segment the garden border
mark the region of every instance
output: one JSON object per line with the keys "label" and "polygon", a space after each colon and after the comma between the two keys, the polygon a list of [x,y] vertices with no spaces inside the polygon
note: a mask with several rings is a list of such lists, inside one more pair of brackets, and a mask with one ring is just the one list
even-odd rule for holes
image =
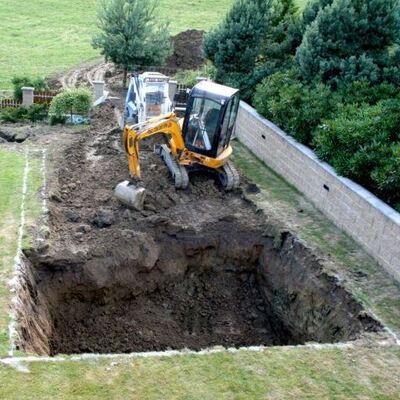
{"label": "garden border", "polygon": [[298,142],[274,124],[257,113],[255,109],[241,101],[236,127],[236,137],[259,158],[303,194],[334,223],[365,248],[370,255],[389,273],[400,283],[400,214],[367,190],[349,179],[337,175],[333,168],[325,162],[321,162],[312,150]]}

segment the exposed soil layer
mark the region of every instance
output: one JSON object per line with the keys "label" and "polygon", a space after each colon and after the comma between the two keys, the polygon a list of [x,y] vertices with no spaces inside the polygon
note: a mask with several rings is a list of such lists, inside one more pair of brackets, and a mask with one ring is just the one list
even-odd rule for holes
{"label": "exposed soil layer", "polygon": [[48,229],[40,229],[37,244],[26,253],[26,265],[19,292],[20,301],[18,305],[20,348],[41,354],[96,352],[125,352],[187,348],[198,349],[218,344],[228,346],[294,344],[310,341],[331,342],[356,339],[369,331],[379,331],[381,327],[325,268],[322,260],[290,233],[257,211],[252,203],[246,200],[245,190],[255,191],[254,185],[241,184],[243,188],[233,193],[224,193],[209,175],[192,175],[189,189],[177,192],[172,183],[166,168],[152,150],[153,141],[142,144],[142,183],[147,190],[144,210],[140,212],[128,210],[114,199],[113,190],[116,184],[128,177],[127,161],[120,147],[120,132],[114,128],[112,106],[104,106],[94,113],[89,131],[76,133],[54,144],[58,151],[52,151],[54,174],[48,178],[49,198]]}
{"label": "exposed soil layer", "polygon": [[180,70],[187,70],[196,69],[200,67],[204,64],[205,60],[203,49],[203,45],[204,31],[200,30],[188,30],[178,34],[171,39],[173,48],[173,52],[167,61],[166,65],[169,68]]}

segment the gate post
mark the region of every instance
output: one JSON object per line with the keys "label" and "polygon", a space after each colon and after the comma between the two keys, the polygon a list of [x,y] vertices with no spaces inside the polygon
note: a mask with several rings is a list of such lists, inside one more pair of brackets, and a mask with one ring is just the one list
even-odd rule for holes
{"label": "gate post", "polygon": [[34,88],[32,87],[23,87],[21,88],[22,92],[22,105],[27,107],[32,105],[33,103],[34,105]]}
{"label": "gate post", "polygon": [[105,82],[103,81],[93,81],[92,84],[93,82],[94,99],[95,101],[102,97],[104,94],[104,90]]}

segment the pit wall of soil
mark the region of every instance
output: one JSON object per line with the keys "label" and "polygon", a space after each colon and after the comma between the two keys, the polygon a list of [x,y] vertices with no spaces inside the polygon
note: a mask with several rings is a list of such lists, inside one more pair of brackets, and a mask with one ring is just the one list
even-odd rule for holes
{"label": "pit wall of soil", "polygon": [[125,243],[119,243],[119,249],[106,257],[87,259],[74,257],[57,260],[47,259],[31,250],[27,255],[18,295],[20,300],[16,305],[18,318],[18,347],[27,352],[43,355],[63,353],[84,353],[89,352],[112,353],[188,348],[196,350],[215,345],[233,346],[302,344],[306,342],[335,342],[353,340],[361,337],[366,332],[376,332],[383,329],[340,284],[334,277],[327,274],[316,256],[292,235],[271,225],[265,232],[244,230],[225,222],[219,222],[225,226],[214,226],[214,232],[205,231],[201,233],[182,232],[172,237],[154,238],[146,233],[132,232]]}
{"label": "pit wall of soil", "polygon": [[239,113],[236,128],[236,133],[239,140],[270,167],[300,191],[310,200],[332,221],[366,249],[388,273],[400,282],[400,214],[359,185],[348,179],[338,176],[328,164],[319,161],[316,155],[310,149],[296,141],[271,122],[265,119],[246,103],[242,102]]}

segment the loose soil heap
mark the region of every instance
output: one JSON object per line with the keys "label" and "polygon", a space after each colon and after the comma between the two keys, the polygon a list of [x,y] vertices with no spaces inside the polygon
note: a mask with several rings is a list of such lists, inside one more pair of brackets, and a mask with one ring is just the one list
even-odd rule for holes
{"label": "loose soil heap", "polygon": [[184,191],[175,190],[165,166],[152,151],[151,141],[142,146],[141,159],[144,185],[148,191],[143,212],[128,210],[113,198],[113,188],[128,176],[127,160],[120,147],[120,131],[113,129],[113,109],[109,105],[96,110],[89,131],[69,136],[69,140],[53,154],[54,175],[49,180],[50,211],[48,231],[33,249],[26,252],[25,271],[19,292],[20,302],[18,306],[20,348],[41,354],[96,352],[125,352],[187,348],[198,349],[214,345],[236,346],[299,344],[307,341],[330,342],[356,339],[368,331],[380,331],[380,325],[370,317],[333,276],[326,272],[320,258],[288,232],[259,212],[246,199],[242,190],[230,194],[220,190],[210,175],[192,175],[190,187]]}
{"label": "loose soil heap", "polygon": [[204,31],[198,30],[188,30],[175,35],[171,40],[173,48],[173,52],[167,61],[166,65],[168,68],[180,70],[191,70],[200,68],[205,63],[205,58],[203,48]]}

